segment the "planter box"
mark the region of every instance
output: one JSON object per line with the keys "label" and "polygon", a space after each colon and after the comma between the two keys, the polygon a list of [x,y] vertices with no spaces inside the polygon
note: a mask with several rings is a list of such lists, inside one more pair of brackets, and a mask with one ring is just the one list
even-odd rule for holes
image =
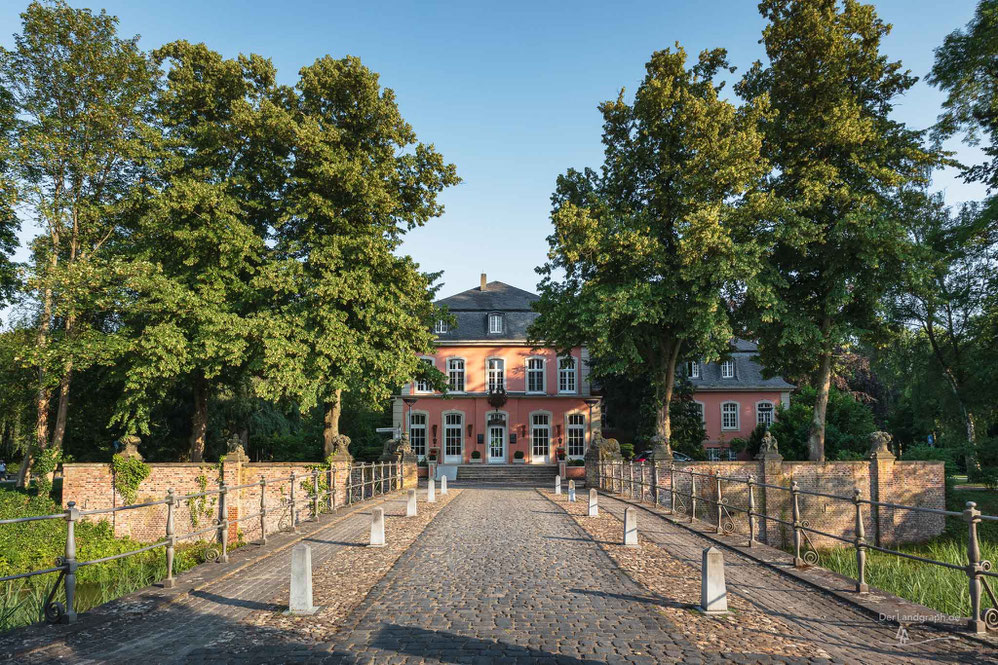
{"label": "planter box", "polygon": [[585,466],[566,466],[566,479],[581,479],[585,478]]}
{"label": "planter box", "polygon": [[525,458],[514,458],[513,461],[514,464],[525,464],[526,462]]}
{"label": "planter box", "polygon": [[419,466],[417,469],[417,478],[428,478],[428,467],[423,466]]}
{"label": "planter box", "polygon": [[484,460],[481,458],[470,458],[469,463],[472,464],[479,464],[483,463]]}

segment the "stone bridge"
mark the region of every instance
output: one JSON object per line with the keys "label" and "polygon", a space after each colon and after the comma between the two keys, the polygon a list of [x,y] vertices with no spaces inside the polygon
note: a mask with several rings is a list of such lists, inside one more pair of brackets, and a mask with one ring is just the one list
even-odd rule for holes
{"label": "stone bridge", "polygon": [[[639,547],[620,546],[624,502],[601,495],[599,517],[585,517],[585,503],[568,504],[565,496],[528,488],[452,487],[430,504],[421,490],[417,517],[405,518],[405,500],[397,494],[304,524],[301,533],[272,537],[266,546],[248,545],[233,551],[227,564],[206,564],[178,577],[175,589],[151,587],[80,615],[75,625],[25,627],[0,636],[0,656],[17,663],[532,663],[594,664],[599,663],[994,663],[996,655],[989,643],[919,625],[906,626],[906,639],[900,639],[897,626],[731,549],[724,551],[731,615],[706,618],[692,609],[699,599],[699,555],[711,542],[704,536],[644,509],[639,509]],[[291,547],[301,541],[312,547],[315,616],[286,617]],[[388,546],[367,548],[371,507],[385,508]]]}

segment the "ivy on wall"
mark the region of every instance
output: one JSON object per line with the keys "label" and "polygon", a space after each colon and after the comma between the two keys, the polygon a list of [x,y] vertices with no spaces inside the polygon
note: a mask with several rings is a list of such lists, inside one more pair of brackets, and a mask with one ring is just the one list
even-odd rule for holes
{"label": "ivy on wall", "polygon": [[123,499],[126,505],[136,503],[138,487],[150,475],[150,467],[140,459],[119,454],[115,454],[112,458],[111,465],[113,477],[114,488]]}

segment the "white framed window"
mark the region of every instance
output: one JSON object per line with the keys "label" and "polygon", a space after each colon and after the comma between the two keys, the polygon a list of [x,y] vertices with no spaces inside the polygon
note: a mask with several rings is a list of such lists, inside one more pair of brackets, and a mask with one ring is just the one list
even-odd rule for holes
{"label": "white framed window", "polygon": [[444,453],[445,457],[451,457],[463,455],[463,414],[459,412],[445,413],[444,420]]}
{"label": "white framed window", "polygon": [[739,430],[739,405],[735,402],[726,402],[721,404],[721,424],[722,430]]}
{"label": "white framed window", "polygon": [[577,375],[575,358],[569,355],[559,358],[559,393],[577,393]]}
{"label": "white framed window", "polygon": [[694,401],[695,408],[699,411],[699,415],[702,423],[706,423],[705,414],[705,408],[703,402]]}
{"label": "white framed window", "polygon": [[541,394],[545,392],[544,359],[537,357],[531,357],[526,360],[526,384],[525,388],[527,393],[537,393]]}
{"label": "white framed window", "polygon": [[733,450],[729,448],[728,448],[726,452],[728,461],[736,461],[737,457],[737,453]]}
{"label": "white framed window", "polygon": [[709,461],[720,461],[721,453],[721,448],[711,447],[706,449],[707,457]]}
{"label": "white framed window", "polygon": [[735,366],[733,360],[726,360],[721,363],[721,378],[730,379],[735,377]]}
{"label": "white framed window", "polygon": [[419,457],[424,457],[427,453],[427,414],[424,412],[411,412],[410,417],[409,438],[413,454]]}
{"label": "white framed window", "polygon": [[462,358],[449,358],[447,363],[449,390],[453,392],[465,392],[465,360]]}
{"label": "white framed window", "polygon": [[[432,391],[432,387],[429,381],[425,379],[418,379],[415,384],[415,392],[422,392],[424,393]],[[434,359],[425,357],[420,359],[423,362],[427,364],[431,367],[435,367]]]}
{"label": "white framed window", "polygon": [[582,414],[570,414],[567,416],[566,439],[567,446],[566,451],[567,456],[571,458],[582,458],[585,454],[586,443],[585,428],[585,416]]}
{"label": "white framed window", "polygon": [[531,448],[533,457],[540,458],[548,456],[550,451],[550,415],[546,413],[536,413],[531,416]]}
{"label": "white framed window", "polygon": [[772,402],[766,401],[762,401],[756,404],[757,425],[758,424],[772,425],[774,418],[774,406]]}
{"label": "white framed window", "polygon": [[505,364],[503,359],[499,358],[489,358],[487,361],[486,371],[487,375],[487,389],[491,391],[496,390],[505,389],[505,377],[504,370]]}
{"label": "white framed window", "polygon": [[434,333],[438,334],[447,333],[449,329],[447,322],[443,320],[437,320],[434,329]]}
{"label": "white framed window", "polygon": [[691,361],[687,363],[687,377],[691,379],[700,379],[700,366],[698,361]]}
{"label": "white framed window", "polygon": [[503,333],[503,315],[499,313],[493,313],[488,315],[488,332],[491,334],[499,334]]}

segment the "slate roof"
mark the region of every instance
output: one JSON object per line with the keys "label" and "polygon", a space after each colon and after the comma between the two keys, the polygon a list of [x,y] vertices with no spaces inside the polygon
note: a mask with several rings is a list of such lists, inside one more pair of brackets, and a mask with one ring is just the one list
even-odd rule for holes
{"label": "slate roof", "polygon": [[689,380],[695,390],[744,390],[759,389],[781,391],[791,390],[795,387],[780,377],[764,378],[762,374],[762,365],[756,360],[757,344],[746,340],[736,339],[731,343],[732,349],[729,357],[735,364],[735,378],[722,378],[720,362],[700,363],[700,378]]}
{"label": "slate roof", "polygon": [[[527,339],[526,329],[539,315],[531,309],[531,304],[540,298],[535,294],[499,281],[488,282],[484,291],[479,286],[438,301],[437,305],[446,306],[458,323],[447,332],[437,334],[439,342],[476,341],[494,340],[499,341],[521,341]],[[503,313],[505,318],[504,332],[500,334],[488,334],[488,314],[494,312]]]}

